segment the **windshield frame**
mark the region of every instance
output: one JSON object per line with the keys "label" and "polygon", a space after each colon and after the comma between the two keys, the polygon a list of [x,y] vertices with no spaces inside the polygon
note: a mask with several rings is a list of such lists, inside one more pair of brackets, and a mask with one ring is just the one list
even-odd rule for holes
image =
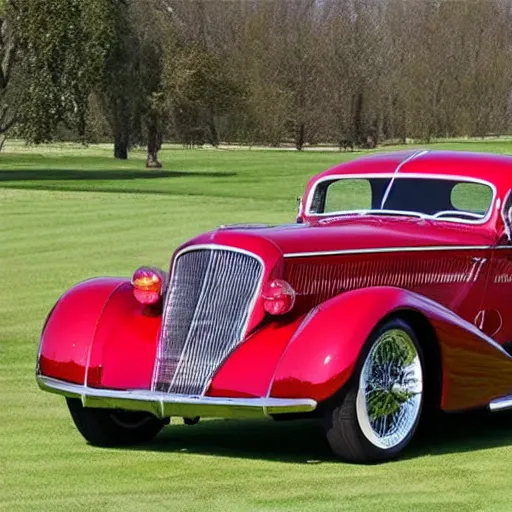
{"label": "windshield frame", "polygon": [[[442,222],[448,222],[475,225],[481,225],[487,223],[491,217],[496,203],[497,194],[497,190],[495,185],[487,180],[459,175],[455,175],[423,173],[404,173],[389,172],[385,173],[369,173],[339,174],[327,175],[317,180],[311,189],[306,201],[305,215],[310,218],[324,218],[348,215],[350,211],[357,215],[358,210],[342,210],[325,213],[316,213],[311,211],[311,206],[319,185],[327,181],[337,181],[345,179],[365,179],[376,178],[391,179],[394,181],[404,178],[456,181],[463,183],[473,183],[487,186],[492,190],[492,195],[487,212],[481,219],[472,219],[453,218],[445,217],[439,218],[419,212],[410,212],[416,218],[420,216],[425,219]],[[379,209],[374,209],[363,216],[379,216]],[[400,216],[403,217],[407,212],[404,210]],[[384,207],[383,211],[387,211]]]}

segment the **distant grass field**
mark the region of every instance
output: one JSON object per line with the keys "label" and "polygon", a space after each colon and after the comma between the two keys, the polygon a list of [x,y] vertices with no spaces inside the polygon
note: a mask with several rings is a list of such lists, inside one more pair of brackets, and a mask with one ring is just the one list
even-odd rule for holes
{"label": "distant grass field", "polygon": [[[220,224],[242,222],[289,222],[295,219],[295,197],[301,193],[309,177],[335,163],[362,153],[166,149],[161,154],[165,169],[157,172],[143,170],[144,153],[134,152],[126,163],[112,160],[110,148],[67,145],[33,148],[11,143],[0,156],[0,510],[24,511],[263,510],[403,511],[512,511],[512,416],[496,416],[490,419],[475,415],[451,418],[412,446],[404,460],[367,468],[340,463],[332,457],[316,422],[205,421],[192,428],[178,423],[166,428],[154,442],[134,449],[98,449],[87,446],[72,424],[63,399],[38,391],[34,378],[34,367],[39,334],[47,312],[65,289],[86,278],[102,275],[130,275],[141,263],[166,266],[174,248],[189,237]],[[438,144],[430,147],[512,153],[512,141]]]}

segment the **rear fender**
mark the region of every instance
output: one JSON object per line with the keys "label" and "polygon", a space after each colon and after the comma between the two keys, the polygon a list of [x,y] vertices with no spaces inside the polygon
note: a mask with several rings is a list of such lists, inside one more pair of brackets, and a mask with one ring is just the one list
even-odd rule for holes
{"label": "rear fender", "polygon": [[512,358],[498,345],[474,326],[439,304],[425,297],[403,289],[390,287],[373,287],[347,292],[325,302],[311,312],[293,336],[275,370],[270,396],[278,398],[310,398],[320,401],[326,400],[344,386],[352,375],[365,342],[381,321],[391,315],[406,311],[415,311],[426,317],[432,326],[435,336],[429,343],[439,343],[442,371],[442,388],[441,407],[447,411],[463,410],[488,404],[490,400],[512,393]]}

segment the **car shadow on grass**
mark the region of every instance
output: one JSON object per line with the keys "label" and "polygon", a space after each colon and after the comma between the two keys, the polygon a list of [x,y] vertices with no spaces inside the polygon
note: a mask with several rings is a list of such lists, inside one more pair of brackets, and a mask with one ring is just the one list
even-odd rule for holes
{"label": "car shadow on grass", "polygon": [[491,413],[481,410],[472,412],[442,415],[438,421],[432,422],[425,426],[411,445],[410,449],[404,454],[408,459],[426,455],[433,456],[454,453],[458,453],[512,446],[512,412]]}
{"label": "car shadow on grass", "polygon": [[134,447],[135,449],[168,452],[185,452],[195,454],[203,454],[237,458],[245,458],[271,460],[296,463],[336,461],[323,435],[322,424],[316,420],[277,421],[265,420],[222,420],[202,421],[193,427],[180,424],[167,426],[156,439],[149,443]]}
{"label": "car shadow on grass", "polygon": [[235,172],[198,171],[175,171],[153,170],[108,170],[54,169],[24,169],[10,171],[0,170],[0,185],[5,182],[49,181],[94,181],[98,180],[105,181],[122,181],[142,179],[155,179],[185,177],[217,177],[221,178],[237,176]]}
{"label": "car shadow on grass", "polygon": [[[302,420],[279,422],[264,420],[217,420],[213,421],[203,421],[193,426],[178,424],[166,427],[158,437],[151,442],[134,448],[138,450],[168,452],[179,452],[241,458],[250,458],[295,463],[312,463],[335,462],[336,458],[331,452],[323,434],[322,423],[318,420]],[[401,459],[412,459],[424,456],[435,456],[444,454],[468,452],[512,445],[512,414],[506,413],[493,414],[478,412],[443,416],[429,427],[422,430],[410,446],[402,455]]]}

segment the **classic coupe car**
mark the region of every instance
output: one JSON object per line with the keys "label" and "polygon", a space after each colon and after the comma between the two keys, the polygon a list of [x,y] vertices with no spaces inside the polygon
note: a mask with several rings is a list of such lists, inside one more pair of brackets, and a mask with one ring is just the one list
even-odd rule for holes
{"label": "classic coupe car", "polygon": [[333,167],[309,180],[294,223],[280,226],[245,225],[223,226],[192,239],[176,250],[167,272],[147,266],[136,270],[132,278],[97,278],[81,283],[66,292],[51,311],[42,332],[36,377],[41,388],[64,396],[78,430],[90,444],[103,446],[144,442],[153,438],[172,417],[181,417],[190,425],[205,417],[293,419],[312,416],[323,418],[327,440],[335,453],[346,461],[369,463],[394,458],[408,446],[422,418],[440,411],[453,412],[485,407],[493,411],[512,408],[512,193],[512,157],[440,151],[404,151],[365,156]]}

